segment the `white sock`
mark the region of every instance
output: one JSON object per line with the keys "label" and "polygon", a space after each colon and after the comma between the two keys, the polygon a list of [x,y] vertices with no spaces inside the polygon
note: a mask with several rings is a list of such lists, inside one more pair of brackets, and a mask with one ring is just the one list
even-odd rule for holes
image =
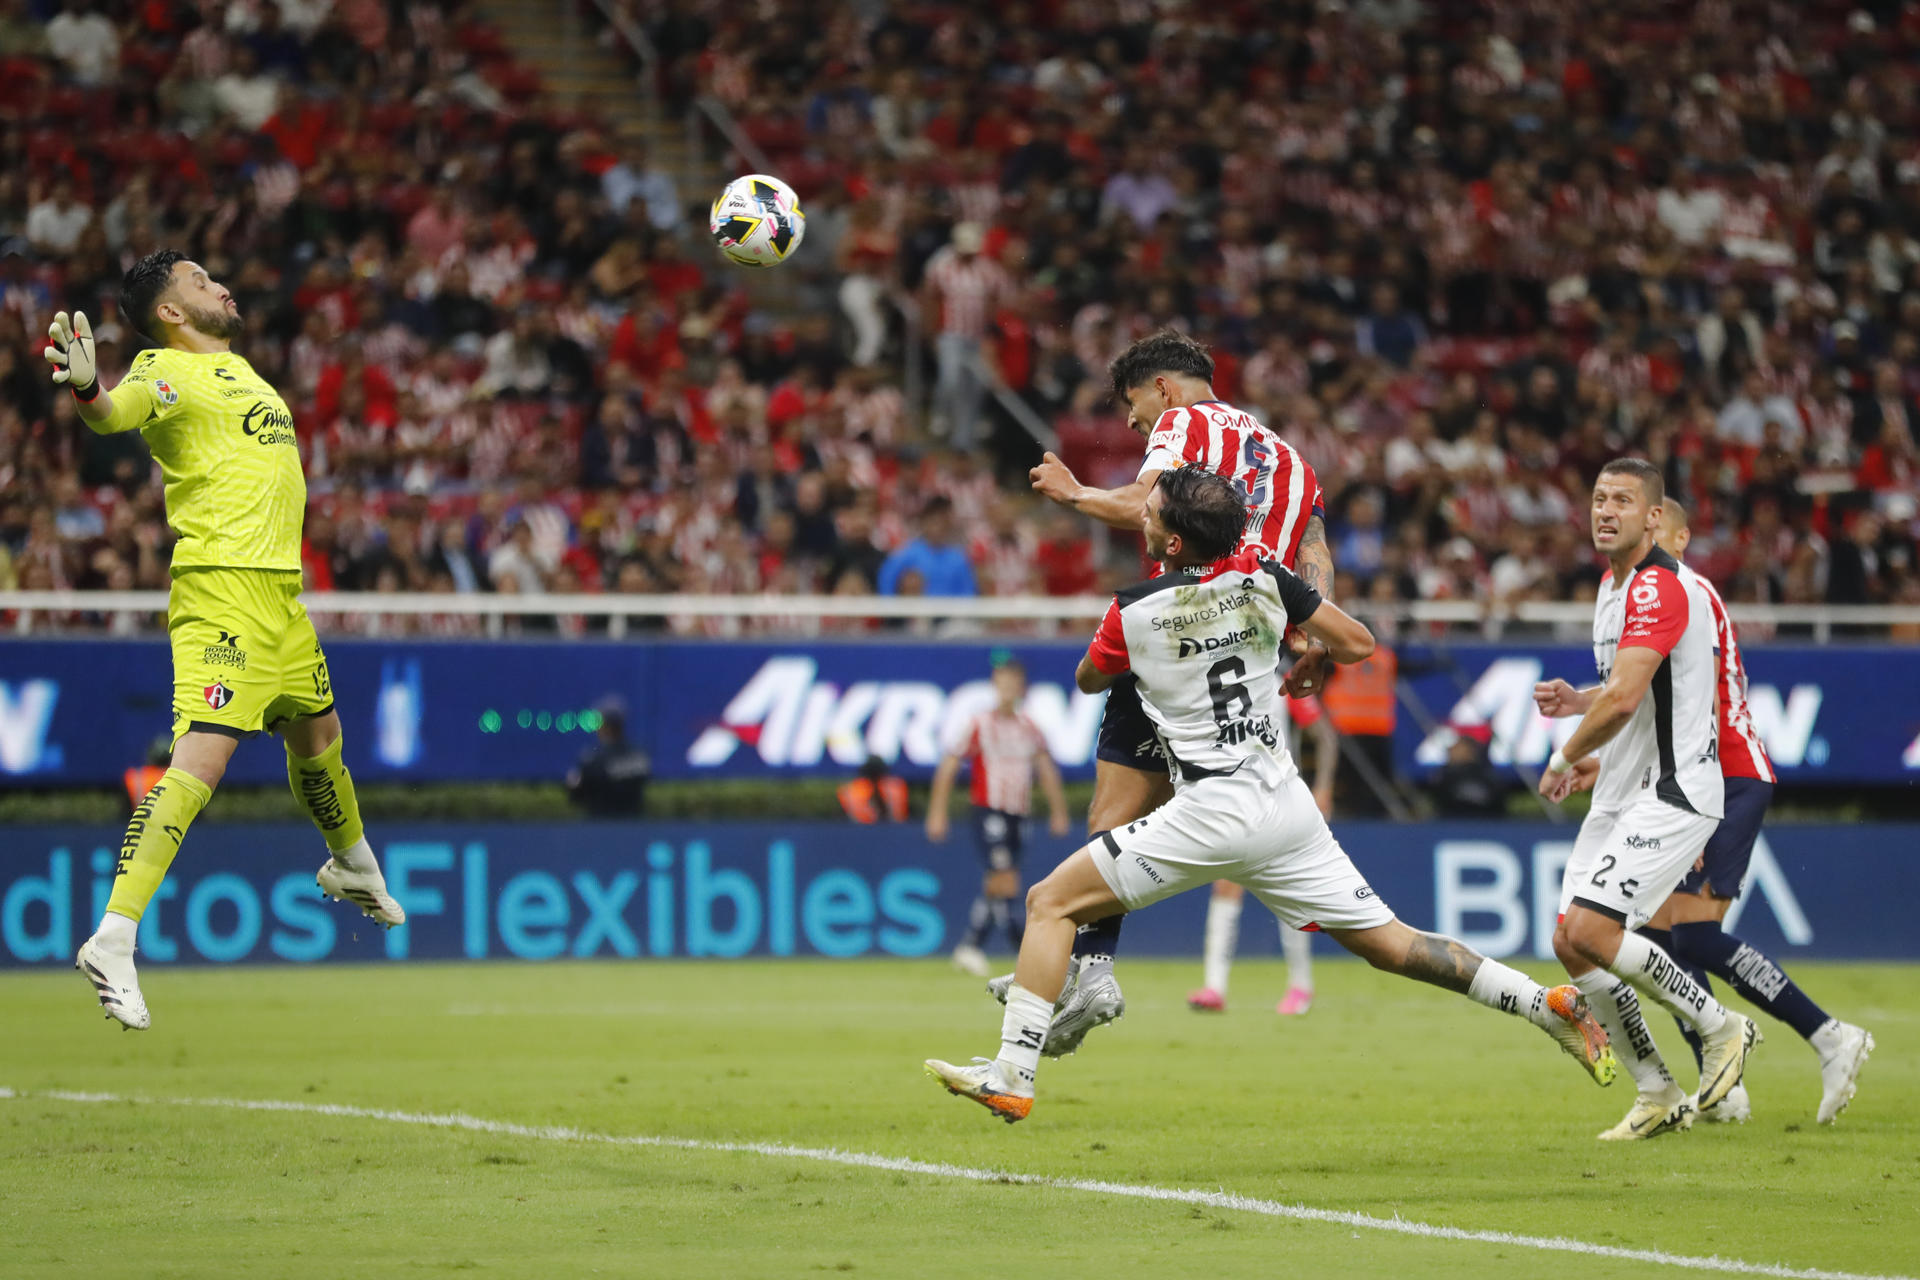
{"label": "white sock", "polygon": [[1281,924],[1280,929],[1282,947],[1288,968],[1288,989],[1297,989],[1310,993],[1314,990],[1312,963],[1312,935]]}
{"label": "white sock", "polygon": [[1521,972],[1492,959],[1483,959],[1468,989],[1467,996],[1478,1003],[1502,1012],[1524,1017],[1543,1029],[1551,1030],[1550,1021],[1556,1018],[1546,1006],[1546,989]]}
{"label": "white sock", "polygon": [[1837,1051],[1842,1024],[1838,1019],[1830,1017],[1807,1039],[1823,1063]]}
{"label": "white sock", "polygon": [[1676,1017],[1703,1035],[1710,1036],[1719,1032],[1725,1023],[1726,1010],[1662,948],[1637,932],[1625,932],[1612,968],[1613,972],[1653,998]]}
{"label": "white sock", "polygon": [[1237,943],[1243,898],[1210,897],[1204,936],[1203,957],[1203,985],[1224,996],[1227,990],[1229,976]]}
{"label": "white sock", "polygon": [[1053,1002],[1038,996],[1016,982],[1008,990],[1002,1030],[1002,1044],[997,1060],[1006,1072],[1027,1085],[1032,1085],[1053,1013]]}
{"label": "white sock", "polygon": [[1594,969],[1572,979],[1587,1000],[1590,1010],[1607,1033],[1615,1055],[1634,1079],[1639,1093],[1658,1094],[1677,1087],[1666,1067],[1631,986],[1606,970]]}
{"label": "white sock", "polygon": [[359,873],[370,873],[378,870],[378,863],[372,847],[364,836],[355,844],[346,850],[332,854],[333,860],[352,872]]}
{"label": "white sock", "polygon": [[138,926],[138,922],[129,917],[110,911],[104,914],[94,936],[104,949],[117,954],[131,954],[134,950]]}

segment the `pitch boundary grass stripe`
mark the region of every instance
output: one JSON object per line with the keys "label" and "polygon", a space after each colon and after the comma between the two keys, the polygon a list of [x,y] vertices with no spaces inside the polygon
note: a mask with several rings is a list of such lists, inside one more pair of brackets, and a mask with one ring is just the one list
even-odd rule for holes
{"label": "pitch boundary grass stripe", "polygon": [[1497,1245],[1632,1261],[1705,1272],[1772,1277],[1782,1280],[1916,1280],[1912,1277],[1811,1269],[1598,1244],[1571,1239],[1459,1228],[1249,1197],[1230,1193],[1017,1173],[843,1150],[763,1142],[706,1140],[650,1135],[611,1135],[563,1126],[526,1125],[451,1113],[421,1113],[341,1104],[252,1099],[165,1097],[63,1090],[16,1090],[0,1085],[0,1099],[39,1099],[82,1104],[136,1104],[314,1115],[448,1129],[535,1140],[757,1155],[964,1181],[1008,1184],[1189,1205],[1432,1239]]}

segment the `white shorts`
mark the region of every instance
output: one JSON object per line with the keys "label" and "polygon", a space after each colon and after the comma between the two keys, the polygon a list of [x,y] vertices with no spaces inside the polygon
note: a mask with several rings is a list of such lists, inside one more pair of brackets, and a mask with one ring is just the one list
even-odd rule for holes
{"label": "white shorts", "polygon": [[1220,879],[1240,884],[1266,905],[1283,924],[1296,929],[1362,929],[1388,924],[1395,918],[1340,847],[1320,813],[1306,784],[1296,775],[1277,785],[1266,778],[1211,777],[1186,786],[1169,802],[1143,818],[1107,833],[1090,846],[1095,864],[1119,900],[1131,911]]}
{"label": "white shorts", "polygon": [[1627,930],[1642,927],[1692,868],[1721,820],[1689,812],[1648,795],[1621,810],[1591,810],[1582,824],[1564,872],[1559,909],[1562,916],[1576,897],[1619,916]]}

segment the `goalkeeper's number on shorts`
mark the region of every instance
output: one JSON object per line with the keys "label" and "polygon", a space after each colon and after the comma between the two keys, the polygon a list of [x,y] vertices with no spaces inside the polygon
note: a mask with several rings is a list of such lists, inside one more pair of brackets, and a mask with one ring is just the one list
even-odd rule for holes
{"label": "goalkeeper's number on shorts", "polygon": [[90,323],[83,312],[75,312],[69,321],[68,313],[58,312],[48,330],[49,344],[45,350],[45,358],[55,367],[52,376],[54,383],[66,385],[78,400],[90,401],[98,395],[98,387],[94,337]]}

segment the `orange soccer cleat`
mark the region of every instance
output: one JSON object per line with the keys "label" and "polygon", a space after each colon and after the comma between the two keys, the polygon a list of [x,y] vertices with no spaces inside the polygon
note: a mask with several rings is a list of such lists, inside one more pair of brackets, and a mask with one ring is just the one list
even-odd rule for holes
{"label": "orange soccer cleat", "polygon": [[1010,1125],[1028,1117],[1033,1104],[1032,1087],[1008,1079],[994,1059],[975,1058],[970,1066],[960,1066],[937,1060],[926,1060],[924,1069],[951,1093],[975,1101]]}

